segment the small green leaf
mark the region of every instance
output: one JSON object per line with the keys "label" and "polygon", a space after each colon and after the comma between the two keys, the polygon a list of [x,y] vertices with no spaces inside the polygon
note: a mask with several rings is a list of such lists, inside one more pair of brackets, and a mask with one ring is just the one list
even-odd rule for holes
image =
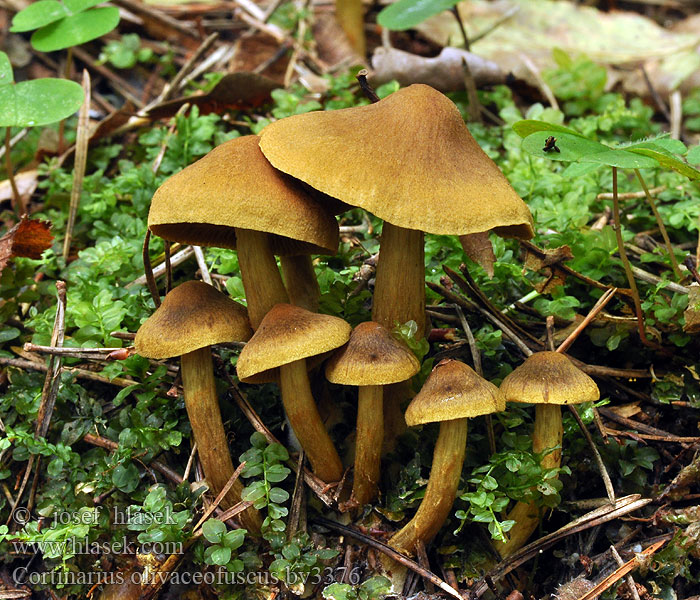
{"label": "small green leaf", "polygon": [[233,550],[237,549],[243,544],[247,530],[243,529],[237,529],[226,533],[223,537],[222,540],[223,545]]}
{"label": "small green leaf", "polygon": [[206,549],[205,554],[205,560],[207,564],[220,565],[226,565],[229,561],[231,557],[231,549],[226,547],[216,545]]}
{"label": "small green leaf", "polygon": [[270,501],[278,504],[286,501],[289,497],[289,493],[285,490],[281,488],[274,487],[269,490],[269,497]]}
{"label": "small green leaf", "polygon": [[10,31],[16,33],[34,30],[43,27],[59,20],[69,15],[69,11],[65,5],[55,0],[40,0],[30,4],[25,8],[16,14],[12,21],[12,25]]}
{"label": "small green leaf", "polygon": [[691,180],[700,180],[700,171],[674,157],[669,156],[661,152],[648,148],[630,148],[629,151],[638,154],[642,155],[656,161],[659,165],[677,172]]}
{"label": "small green leaf", "polygon": [[451,8],[457,4],[460,0],[398,0],[398,1],[382,9],[377,16],[377,21],[381,26],[391,30],[402,30],[411,29],[425,20],[430,17]]}
{"label": "small green leaf", "polygon": [[14,81],[12,67],[9,58],[6,53],[0,51],[0,85],[9,84]]}
{"label": "small green leaf", "polygon": [[20,330],[14,327],[5,327],[0,330],[0,344],[11,340],[15,339],[20,336]]}
{"label": "small green leaf", "polygon": [[106,1],[104,0],[64,0],[65,6],[69,9],[71,13],[75,14],[86,10]]}
{"label": "small green leaf", "polygon": [[66,118],[78,110],[83,101],[83,94],[81,86],[74,82],[61,79],[45,78],[21,82],[13,85],[0,86],[0,127],[30,127],[46,125]]}
{"label": "small green leaf", "polygon": [[115,7],[101,7],[84,12],[80,12],[52,23],[34,32],[31,38],[31,44],[37,50],[44,52],[51,52],[82,44],[100,37],[113,30],[119,24],[119,10]]}
{"label": "small green leaf", "polygon": [[112,474],[112,483],[121,491],[125,493],[133,492],[138,487],[139,475],[138,470],[133,464],[129,464],[126,468],[124,465],[118,465],[114,470]]}
{"label": "small green leaf", "polygon": [[546,135],[551,135],[555,136],[562,134],[567,134],[579,137],[585,137],[572,129],[559,125],[532,119],[524,119],[513,124],[512,129],[521,137],[525,138],[535,133],[546,132],[550,132]]}
{"label": "small green leaf", "polygon": [[[529,153],[535,156],[556,160],[567,161],[577,161],[585,157],[609,151],[608,147],[596,142],[575,134],[560,132],[555,129],[549,129],[536,132],[529,135],[522,141],[522,148]],[[546,140],[551,136],[556,138],[556,146],[561,151],[557,152],[555,150],[545,151],[544,149]]]}
{"label": "small green leaf", "polygon": [[694,164],[700,164],[700,145],[691,148],[688,152],[686,158],[689,163]]}
{"label": "small green leaf", "polygon": [[202,526],[202,533],[207,540],[212,543],[219,543],[226,532],[226,526],[223,522],[216,519],[208,519]]}

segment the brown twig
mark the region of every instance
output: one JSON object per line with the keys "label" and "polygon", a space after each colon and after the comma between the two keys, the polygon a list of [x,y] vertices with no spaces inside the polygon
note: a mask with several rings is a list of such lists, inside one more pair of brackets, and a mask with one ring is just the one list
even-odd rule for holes
{"label": "brown twig", "polygon": [[627,256],[622,237],[622,228],[617,187],[617,167],[612,167],[613,206],[614,228],[618,247],[618,251],[624,268],[633,298],[638,327],[638,333],[641,341],[645,346],[656,349],[661,349],[658,345],[649,340],[646,336],[643,313],[638,290],[628,257]]}
{"label": "brown twig", "polygon": [[[275,437],[265,425],[252,407],[243,393],[225,368],[220,370],[229,383],[231,394],[234,400],[251,424],[255,430],[261,433],[265,436],[269,443],[275,443],[280,444],[279,440]],[[334,498],[328,493],[326,483],[321,480],[317,477],[307,468],[303,467],[304,480],[309,487],[320,500],[330,508],[334,507]],[[287,464],[297,473],[297,464],[290,459]]]}
{"label": "brown twig", "polygon": [[[464,314],[459,305],[455,304],[455,310],[458,316],[463,329],[467,338],[474,366],[475,372],[481,377],[483,377],[483,370],[481,360],[481,356],[472,331]],[[487,433],[491,455],[497,451],[492,417],[488,414],[485,419],[487,427]]]}
{"label": "brown twig", "polygon": [[558,352],[565,353],[570,347],[582,332],[595,318],[600,311],[604,308],[617,292],[617,288],[613,288],[606,291],[599,299],[591,310],[583,320],[567,338],[561,343],[557,349]]}
{"label": "brown twig", "polygon": [[356,78],[359,84],[364,95],[369,99],[371,103],[375,103],[380,100],[375,91],[372,87],[367,80],[369,73],[367,69],[362,69],[357,73]]}
{"label": "brown twig", "polygon": [[510,327],[497,317],[485,309],[469,301],[439,285],[432,282],[427,281],[426,284],[429,288],[442,296],[451,303],[458,304],[463,308],[467,310],[475,310],[480,313],[500,329],[519,349],[525,356],[529,356],[534,352]]}
{"label": "brown twig", "polygon": [[156,308],[160,306],[161,302],[150,260],[149,245],[151,234],[151,230],[147,228],[144,240],[142,255],[144,266],[145,276],[147,284]]}
{"label": "brown twig", "polygon": [[459,600],[463,600],[463,596],[455,589],[429,570],[425,569],[415,562],[389,546],[350,527],[345,526],[333,521],[320,517],[315,517],[314,521],[323,526],[329,529],[340,532],[378,550],[397,562],[418,574],[451,596]]}
{"label": "brown twig", "polygon": [[[175,267],[181,264],[193,256],[194,256],[194,250],[192,246],[187,246],[171,256],[171,266]],[[155,280],[165,275],[166,267],[165,263],[161,263],[151,270],[151,271]],[[148,282],[147,274],[145,274],[128,283],[124,287],[128,289],[133,286],[147,284]]]}
{"label": "brown twig", "polygon": [[[63,367],[63,371],[73,374],[77,377],[103,383],[115,385],[121,387],[126,387],[140,383],[127,378],[116,377],[111,379],[88,370],[72,367]],[[29,369],[44,372],[48,372],[48,367],[46,364],[29,360],[0,357],[0,365],[5,365],[23,369]]]}
{"label": "brown twig", "polygon": [[[569,523],[563,527],[525,546],[491,569],[487,575],[494,580],[498,580],[532,558],[539,556],[541,552],[566,537],[605,523],[635,511],[651,503],[652,499],[644,499],[636,494],[617,499],[613,505],[607,504],[588,513]],[[489,589],[484,576],[471,587],[468,593],[469,598],[479,598]]]}

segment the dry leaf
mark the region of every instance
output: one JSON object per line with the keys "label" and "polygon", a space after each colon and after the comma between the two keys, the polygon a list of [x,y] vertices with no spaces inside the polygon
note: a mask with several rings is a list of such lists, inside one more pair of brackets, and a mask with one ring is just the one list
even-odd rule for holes
{"label": "dry leaf", "polygon": [[534,285],[535,289],[541,293],[549,293],[555,288],[563,285],[566,279],[566,272],[559,268],[558,264],[573,258],[573,254],[568,246],[565,245],[557,248],[541,250],[528,246],[525,252],[524,267],[533,271],[539,272],[545,276],[544,280]]}
{"label": "dry leaf", "polygon": [[477,86],[498,84],[505,82],[505,74],[496,63],[461,49],[446,46],[437,57],[428,58],[392,48],[377,47],[372,58],[372,65],[374,72],[371,78],[372,85],[379,85],[395,79],[403,86],[418,83],[427,84],[443,92],[465,90],[463,60],[467,61],[471,73]]}
{"label": "dry leaf", "polygon": [[256,108],[269,101],[271,91],[280,85],[265,76],[247,72],[236,72],[225,75],[213,89],[210,93],[174,99],[153,107],[148,113],[148,118],[155,119],[167,118],[175,115],[183,104],[188,103],[199,107],[200,115],[208,114],[213,112],[219,114],[227,110],[238,110]]}
{"label": "dry leaf", "polygon": [[[35,169],[16,173],[14,177],[20,196],[30,196],[36,190],[38,179],[38,171]],[[12,188],[9,180],[0,181],[0,201],[11,200],[12,198]]]}
{"label": "dry leaf", "polygon": [[49,231],[51,227],[51,222],[31,219],[23,216],[19,223],[4,235],[0,240],[0,272],[3,270],[9,260],[17,256],[39,259],[44,251],[52,246],[53,237]]}
{"label": "dry leaf", "polygon": [[494,270],[495,256],[488,232],[479,232],[471,234],[460,235],[459,240],[467,256],[472,260],[484,268],[490,279],[494,274]]}
{"label": "dry leaf", "polygon": [[[551,50],[559,48],[572,55],[585,54],[598,63],[609,67],[609,86],[620,80],[624,83],[639,76],[639,69],[618,71],[612,66],[645,63],[658,92],[664,96],[668,91],[667,86],[677,84],[692,74],[693,54],[700,38],[696,30],[692,33],[676,32],[662,27],[650,19],[635,12],[616,11],[604,12],[595,8],[561,0],[512,0],[493,2],[482,0],[472,0],[459,3],[457,8],[471,38],[486,30],[517,7],[518,11],[486,36],[472,44],[471,51],[498,64],[502,70],[537,87],[537,79],[523,59],[524,54],[539,71],[556,67]],[[442,46],[461,43],[461,34],[454,16],[447,10],[419,24],[416,29],[432,41]],[[659,70],[670,74],[657,88],[657,78],[651,75],[655,61],[659,63]],[[649,95],[648,87],[634,85],[645,97]]]}

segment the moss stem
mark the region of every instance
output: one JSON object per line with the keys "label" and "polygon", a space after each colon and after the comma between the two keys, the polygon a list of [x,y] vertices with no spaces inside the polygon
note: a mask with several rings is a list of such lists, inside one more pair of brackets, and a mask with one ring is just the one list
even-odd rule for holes
{"label": "moss stem", "polygon": [[[222,490],[233,474],[234,470],[222,422],[213,374],[213,366],[210,347],[205,347],[181,356],[181,371],[186,409],[198,449],[198,453],[205,477],[215,497]],[[240,522],[252,534],[260,534],[261,520],[258,511],[252,507],[240,514]],[[221,507],[226,509],[241,501],[242,483],[237,479],[228,493],[222,501]]]}

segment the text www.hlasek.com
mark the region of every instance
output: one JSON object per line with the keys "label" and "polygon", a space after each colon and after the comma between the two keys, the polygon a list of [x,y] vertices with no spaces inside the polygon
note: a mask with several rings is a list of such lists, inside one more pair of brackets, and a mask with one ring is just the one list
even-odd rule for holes
{"label": "text www.hlasek.com", "polygon": [[165,555],[182,554],[184,550],[182,542],[148,542],[135,545],[127,540],[125,535],[121,540],[106,542],[89,541],[87,538],[83,539],[69,538],[65,540],[50,540],[27,542],[16,540],[11,543],[16,554],[34,554],[39,552],[45,556],[77,555],[118,554],[161,554]]}

